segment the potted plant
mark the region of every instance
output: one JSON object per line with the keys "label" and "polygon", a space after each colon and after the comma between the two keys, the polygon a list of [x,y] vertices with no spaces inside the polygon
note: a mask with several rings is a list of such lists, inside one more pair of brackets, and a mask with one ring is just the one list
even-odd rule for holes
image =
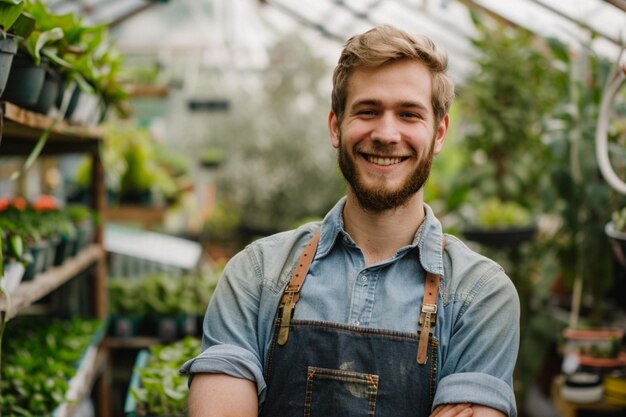
{"label": "potted plant", "polygon": [[201,346],[200,340],[192,337],[188,337],[180,341],[169,345],[159,345],[153,346],[148,350],[144,350],[139,353],[136,360],[125,404],[125,411],[127,416],[185,416],[188,393],[187,377],[179,373],[180,368],[188,358],[195,356],[199,353]]}
{"label": "potted plant", "polygon": [[92,209],[85,205],[81,204],[73,204],[63,208],[66,215],[74,225],[76,232],[76,238],[74,247],[70,254],[75,255],[90,244],[94,242],[95,239],[96,227],[100,220],[96,213]]}
{"label": "potted plant", "polygon": [[563,335],[566,340],[565,349],[565,355],[574,355],[581,366],[587,366],[601,368],[618,368],[626,364],[626,354],[621,352],[621,344],[624,334],[624,330],[619,328],[567,328],[563,330]]}
{"label": "potted plant", "polygon": [[[31,279],[36,273],[42,271],[45,265],[48,247],[48,243],[43,240],[41,232],[35,226],[26,212],[27,208],[26,200],[20,197],[16,197],[0,208],[0,227],[10,236],[9,242],[13,241],[18,244],[12,249],[15,257],[26,266],[22,279],[25,280]],[[21,252],[21,256],[16,254]],[[14,248],[18,248],[17,252]]]}
{"label": "potted plant", "polygon": [[[19,284],[24,274],[26,266],[32,261],[32,257],[27,252],[22,234],[16,232],[13,224],[9,221],[0,217],[0,282],[1,292],[8,293],[12,292]],[[4,198],[0,200],[0,216],[10,203],[9,198]]]}
{"label": "potted plant", "polygon": [[6,86],[13,58],[17,51],[17,44],[15,36],[9,33],[10,30],[18,19],[23,10],[24,4],[22,0],[0,0],[0,95],[1,97]]}
{"label": "potted plant", "polygon": [[479,203],[476,210],[475,219],[467,228],[462,231],[463,235],[469,240],[494,247],[506,247],[515,246],[530,240],[535,235],[537,228],[530,210],[512,201],[503,202],[496,197],[491,197]]}
{"label": "potted plant", "polygon": [[110,324],[110,330],[112,334],[117,337],[131,337],[140,334],[141,328],[146,311],[146,307],[142,297],[141,280],[121,277],[114,277],[109,279],[107,283],[111,317]]}
{"label": "potted plant", "polygon": [[[180,173],[180,163],[172,164],[173,156],[169,153],[161,151],[148,129],[125,123],[121,123],[115,126],[110,125],[104,126],[105,138],[102,158],[106,173],[105,180],[107,188],[113,200],[110,205],[114,206],[120,203],[131,205],[158,205],[176,198],[180,190],[180,186],[173,177]],[[87,189],[91,179],[91,160],[86,158],[76,171],[76,183],[82,189]]]}
{"label": "potted plant", "polygon": [[221,148],[211,147],[213,148],[207,148],[202,151],[200,155],[200,165],[204,168],[210,169],[217,168],[221,164],[224,159],[224,154]]}

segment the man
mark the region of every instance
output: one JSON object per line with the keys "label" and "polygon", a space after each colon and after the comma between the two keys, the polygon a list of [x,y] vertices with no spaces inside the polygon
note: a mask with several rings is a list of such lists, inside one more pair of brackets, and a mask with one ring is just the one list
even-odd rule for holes
{"label": "man", "polygon": [[332,107],[328,120],[332,145],[337,149],[340,168],[348,183],[347,195],[321,221],[254,242],[230,261],[206,312],[202,354],[186,363],[182,371],[192,374],[189,403],[189,416],[437,416],[515,416],[512,376],[519,340],[519,304],[515,287],[497,264],[473,252],[453,236],[443,234],[442,227],[423,200],[423,186],[428,176],[433,156],[441,152],[448,128],[448,113],[454,93],[453,84],[446,74],[447,60],[427,38],[416,38],[390,26],[381,26],[349,39],[333,75]]}

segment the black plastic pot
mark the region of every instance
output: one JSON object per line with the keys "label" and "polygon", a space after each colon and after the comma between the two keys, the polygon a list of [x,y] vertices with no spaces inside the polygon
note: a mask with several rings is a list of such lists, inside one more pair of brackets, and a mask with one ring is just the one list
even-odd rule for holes
{"label": "black plastic pot", "polygon": [[26,106],[26,108],[32,111],[43,114],[47,114],[55,103],[59,93],[59,89],[61,88],[61,79],[59,73],[54,69],[46,65],[44,82],[37,102],[31,106]]}
{"label": "black plastic pot", "polygon": [[71,118],[73,114],[76,109],[81,93],[81,89],[77,86],[75,86],[71,94],[71,96],[64,116],[66,120],[72,119]]}
{"label": "black plastic pot", "polygon": [[17,44],[15,38],[12,36],[7,34],[5,39],[0,39],[0,96],[2,95],[6,86],[10,72],[13,59],[17,51]]}
{"label": "black plastic pot", "polygon": [[44,64],[40,65],[36,65],[30,55],[26,52],[18,51],[13,60],[10,73],[7,82],[6,87],[2,95],[2,100],[8,101],[18,106],[25,107],[31,107],[36,104],[43,86],[45,78],[46,68]]}
{"label": "black plastic pot", "polygon": [[462,231],[463,236],[467,239],[478,243],[484,245],[495,247],[514,247],[533,239],[537,231],[537,226],[534,224],[522,227],[514,227],[503,229],[487,229],[473,228]]}

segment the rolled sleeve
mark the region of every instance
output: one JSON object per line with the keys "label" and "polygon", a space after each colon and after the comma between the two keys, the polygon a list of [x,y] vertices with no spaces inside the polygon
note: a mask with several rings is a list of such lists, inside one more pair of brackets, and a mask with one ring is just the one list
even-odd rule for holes
{"label": "rolled sleeve", "polygon": [[487,374],[474,372],[452,374],[445,377],[439,382],[433,405],[433,409],[439,405],[451,403],[472,403],[479,404],[499,410],[511,417],[516,417],[515,399],[513,392],[508,384],[496,377]]}
{"label": "rolled sleeve", "polygon": [[180,370],[181,373],[189,375],[189,384],[192,383],[193,375],[199,373],[219,373],[250,380],[256,383],[260,403],[264,398],[266,385],[263,377],[262,364],[262,353],[259,345],[258,330],[262,275],[251,249],[249,247],[231,259],[226,266],[211,300],[204,318],[202,343],[203,351],[196,357],[186,362]]}
{"label": "rolled sleeve", "polygon": [[450,310],[455,315],[449,338],[446,342],[445,358],[441,364],[440,378],[433,406],[448,403],[472,403],[487,406],[501,411],[510,417],[516,416],[516,403],[513,388],[513,374],[519,346],[519,324],[520,312],[519,299],[514,285],[498,264],[489,262],[480,264],[475,268],[468,270],[464,277],[481,277],[477,279],[468,279],[461,283],[454,298],[455,307]]}
{"label": "rolled sleeve", "polygon": [[255,355],[246,350],[234,345],[217,345],[208,348],[196,357],[186,362],[181,369],[181,373],[189,375],[190,385],[194,374],[199,373],[217,373],[226,374],[234,377],[246,379],[256,382],[258,395],[260,399],[265,395],[266,386],[261,365]]}

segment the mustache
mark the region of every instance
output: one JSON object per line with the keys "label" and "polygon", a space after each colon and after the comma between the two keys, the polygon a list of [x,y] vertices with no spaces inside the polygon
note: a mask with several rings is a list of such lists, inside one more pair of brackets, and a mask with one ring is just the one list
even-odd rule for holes
{"label": "mustache", "polygon": [[414,149],[408,149],[404,150],[399,154],[397,149],[392,145],[386,145],[377,143],[373,143],[367,145],[359,146],[354,149],[354,153],[359,153],[379,156],[380,157],[415,157],[418,155]]}

